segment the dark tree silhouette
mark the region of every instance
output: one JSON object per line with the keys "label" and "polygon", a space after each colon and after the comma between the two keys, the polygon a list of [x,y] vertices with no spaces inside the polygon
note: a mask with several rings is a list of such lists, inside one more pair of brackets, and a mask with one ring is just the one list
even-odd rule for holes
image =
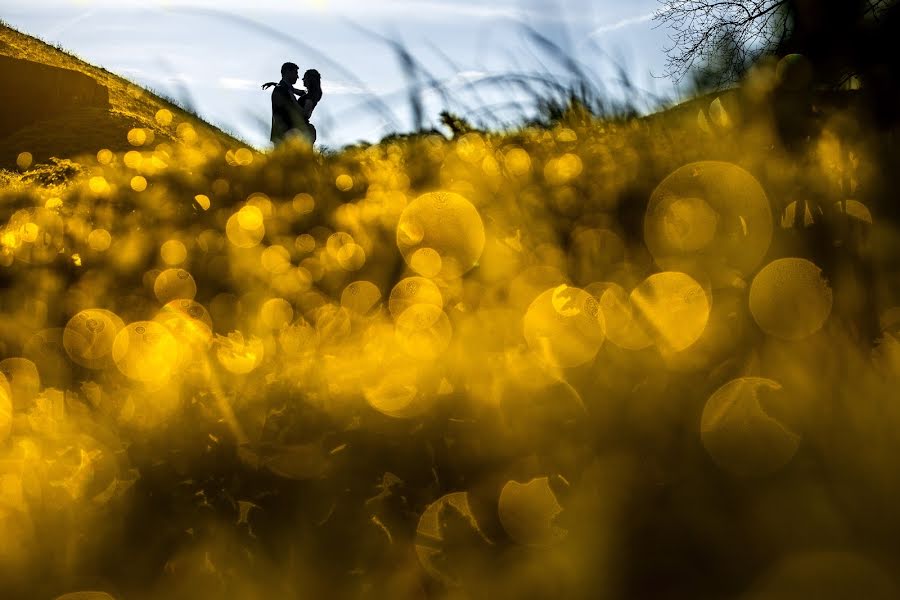
{"label": "dark tree silhouette", "polygon": [[861,67],[875,59],[866,49],[872,46],[865,41],[878,32],[885,14],[895,9],[898,0],[660,0],[661,6],[653,16],[659,26],[669,26],[671,43],[667,49],[666,75],[680,81],[690,73],[710,87],[719,87],[737,80],[764,54],[803,53],[815,67],[817,81],[837,85],[862,72]]}

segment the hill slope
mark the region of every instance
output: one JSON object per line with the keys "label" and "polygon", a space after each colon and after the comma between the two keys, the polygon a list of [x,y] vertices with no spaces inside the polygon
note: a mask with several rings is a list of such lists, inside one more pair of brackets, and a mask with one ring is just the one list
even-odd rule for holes
{"label": "hill slope", "polygon": [[[0,168],[15,168],[19,152],[30,152],[34,162],[44,162],[50,157],[70,158],[83,154],[93,154],[103,148],[118,151],[131,149],[136,145],[129,142],[128,133],[135,128],[144,130],[144,143],[170,141],[176,138],[176,129],[167,126],[169,118],[156,119],[157,112],[168,110],[178,123],[189,123],[199,136],[227,148],[236,148],[245,144],[166,100],[117,75],[88,63],[36,38],[0,23],[0,56],[19,60],[3,62],[17,64],[16,70],[4,69],[0,76],[4,89],[4,111],[12,103],[29,106],[34,86],[27,85],[28,80],[37,79],[52,66],[59,88],[53,96],[62,99],[60,112],[50,118],[45,114],[20,114],[22,126],[0,138]],[[73,103],[65,101],[67,86],[83,79],[85,75],[107,90],[109,101],[102,106],[80,100]],[[28,73],[29,67],[34,76],[22,77],[23,70]]]}

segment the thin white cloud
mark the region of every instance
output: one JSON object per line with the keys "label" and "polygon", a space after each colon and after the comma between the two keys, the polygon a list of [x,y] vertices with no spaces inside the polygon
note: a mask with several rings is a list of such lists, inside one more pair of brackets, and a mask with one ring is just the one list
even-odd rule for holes
{"label": "thin white cloud", "polygon": [[235,90],[248,90],[259,87],[260,84],[255,81],[241,78],[225,77],[220,77],[218,80],[219,86],[224,89]]}
{"label": "thin white cloud", "polygon": [[615,22],[599,26],[593,30],[590,34],[591,37],[597,36],[633,25],[651,21],[655,13],[655,11],[641,15],[625,18]]}
{"label": "thin white cloud", "polygon": [[372,93],[378,93],[378,90],[368,89],[361,86],[340,81],[328,80],[326,79],[322,81],[322,88],[323,94],[336,95],[362,95]]}

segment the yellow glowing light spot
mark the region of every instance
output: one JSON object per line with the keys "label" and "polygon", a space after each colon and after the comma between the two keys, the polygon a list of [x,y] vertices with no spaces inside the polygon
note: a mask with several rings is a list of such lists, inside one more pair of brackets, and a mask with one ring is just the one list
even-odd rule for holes
{"label": "yellow glowing light spot", "polygon": [[99,163],[105,165],[109,164],[112,160],[114,155],[112,151],[104,148],[98,151],[96,156]]}
{"label": "yellow glowing light spot", "polygon": [[21,229],[21,237],[23,241],[30,243],[34,243],[36,240],[40,229],[36,223],[30,222],[23,225]]}
{"label": "yellow glowing light spot", "polygon": [[271,298],[264,303],[260,309],[260,320],[268,329],[281,329],[292,322],[294,314],[293,306],[286,300],[282,298]]}
{"label": "yellow glowing light spot", "polygon": [[395,338],[406,353],[412,358],[419,360],[433,360],[443,353],[449,344],[452,336],[452,327],[448,317],[440,307],[429,304],[414,304],[405,310],[396,320]]}
{"label": "yellow glowing light spot", "polygon": [[481,166],[484,173],[490,177],[497,177],[501,175],[499,162],[491,155],[487,155],[482,161]]}
{"label": "yellow glowing light spot", "polygon": [[588,285],[585,289],[595,297],[598,301],[605,319],[607,337],[615,345],[628,350],[641,350],[652,345],[653,341],[640,323],[635,317],[633,308],[627,291],[619,285],[614,283],[596,283]]}
{"label": "yellow glowing light spot", "polygon": [[794,456],[801,438],[773,415],[789,398],[782,390],[781,385],[769,379],[753,377],[743,377],[726,383],[712,394],[706,404],[702,414],[700,426],[702,444],[715,462],[724,469],[736,475],[745,476],[755,476],[767,474],[785,465]]}
{"label": "yellow glowing light spot", "polygon": [[187,143],[192,143],[196,141],[198,137],[196,131],[190,123],[184,122],[177,125],[176,132],[177,136]]}
{"label": "yellow glowing light spot", "polygon": [[416,371],[406,366],[401,366],[381,373],[376,384],[363,386],[363,394],[370,406],[381,413],[394,418],[411,418],[422,414],[427,408],[424,396],[419,389]]}
{"label": "yellow glowing light spot", "polygon": [[105,251],[110,247],[111,241],[111,235],[106,229],[94,229],[88,236],[88,244],[94,251],[101,252]]}
{"label": "yellow glowing light spot", "polygon": [[[230,242],[234,245],[240,248],[252,248],[259,244],[265,235],[265,228],[263,224],[261,215],[255,207],[250,207],[255,209],[258,213],[260,223],[258,227],[251,229],[246,228],[241,225],[242,210],[231,215],[226,223],[226,234]],[[257,219],[247,212],[244,216],[249,223]]]}
{"label": "yellow glowing light spot", "polygon": [[90,369],[102,369],[112,365],[112,351],[114,341],[117,335],[125,326],[124,322],[114,313],[101,309],[88,309],[80,312],[71,318],[64,329],[62,341],[65,350],[71,360],[80,365]]}
{"label": "yellow glowing light spot", "polygon": [[707,324],[710,312],[710,301],[705,291],[700,284],[688,275],[680,272],[664,272],[652,275],[646,279],[631,292],[630,301],[635,315],[642,327],[650,336],[661,351],[669,353],[682,351],[690,346],[700,338]]}
{"label": "yellow glowing light spot", "polygon": [[[670,248],[678,252],[690,253],[701,250],[713,241],[718,223],[719,215],[701,198],[684,198],[673,196],[665,201],[659,208],[662,215],[662,228],[666,241]],[[742,232],[747,230],[742,218]]]}
{"label": "yellow glowing light spot", "polygon": [[773,221],[768,199],[758,181],[744,169],[726,162],[704,161],[688,164],[676,170],[664,179],[653,191],[644,217],[644,240],[657,264],[666,269],[676,269],[680,261],[688,260],[716,270],[734,269],[743,274],[748,274],[756,268],[769,248],[773,232]]}
{"label": "yellow glowing light spot", "polygon": [[439,308],[443,308],[443,298],[440,290],[435,283],[428,279],[421,277],[410,277],[404,279],[396,284],[389,295],[389,311],[395,320],[409,307],[418,304],[429,304]]}
{"label": "yellow glowing light spot", "polygon": [[576,142],[578,138],[577,133],[573,130],[569,128],[561,128],[556,134],[557,141],[565,143],[571,143]]}
{"label": "yellow glowing light spot", "polygon": [[[849,199],[845,201],[846,207],[846,215],[861,222],[871,225],[874,222],[870,211],[864,204],[856,200]],[[845,212],[841,201],[837,201],[834,205],[835,210],[842,213]]]}
{"label": "yellow glowing light spot", "polygon": [[241,166],[247,166],[253,163],[253,154],[249,149],[245,148],[241,148],[234,152],[234,157],[237,164]]}
{"label": "yellow glowing light spot", "polygon": [[217,358],[224,368],[235,374],[245,374],[251,372],[261,363],[264,356],[264,346],[262,340],[255,336],[246,341],[240,331],[233,331],[226,337],[217,335],[218,346],[217,351]]}
{"label": "yellow glowing light spot", "polygon": [[45,203],[45,208],[52,210],[60,209],[63,205],[63,202],[61,198],[57,197],[50,197]]}
{"label": "yellow glowing light spot", "polygon": [[34,362],[28,359],[20,357],[11,357],[0,361],[0,372],[5,378],[9,385],[13,399],[17,403],[27,404],[37,395],[41,388],[41,382],[38,369]]}
{"label": "yellow glowing light spot", "polygon": [[104,177],[100,176],[94,176],[89,179],[89,189],[94,193],[100,195],[107,194],[110,190],[109,185]]}
{"label": "yellow glowing light spot", "polygon": [[147,137],[146,133],[143,129],[139,128],[132,128],[127,135],[127,139],[129,143],[133,146],[141,146],[147,141]]}
{"label": "yellow glowing light spot", "polygon": [[398,240],[405,245],[414,245],[419,243],[423,238],[425,233],[424,229],[420,223],[413,219],[408,219],[405,221],[401,221],[398,225]]}
{"label": "yellow glowing light spot", "polygon": [[570,317],[578,315],[581,309],[575,302],[576,296],[571,295],[569,286],[562,284],[552,290],[551,299],[551,303],[556,312],[563,317]]}
{"label": "yellow glowing light spot", "polygon": [[508,172],[514,176],[522,176],[528,174],[531,170],[531,158],[527,151],[521,148],[516,147],[507,151],[504,156],[504,163]]}
{"label": "yellow glowing light spot", "polygon": [[523,484],[510,480],[502,487],[498,502],[498,513],[502,526],[513,540],[522,545],[539,546],[551,545],[566,537],[567,531],[554,524],[556,517],[562,512],[562,508],[549,484],[549,477],[540,477]]}
{"label": "yellow glowing light spot", "polygon": [[[438,191],[423,194],[403,209],[397,227],[397,244],[406,262],[412,269],[411,258],[420,247],[427,247],[436,251],[442,262],[439,276],[448,279],[458,278],[471,269],[478,262],[485,245],[484,225],[477,210],[466,198],[454,192]],[[421,239],[416,240],[419,229],[422,233]]]}
{"label": "yellow glowing light spot", "polygon": [[730,117],[723,105],[720,98],[717,98],[712,101],[709,107],[709,115],[714,124],[723,129],[731,128],[732,122]]}
{"label": "yellow glowing light spot", "polygon": [[[787,205],[781,219],[781,228],[791,228],[794,226],[798,205],[798,201],[793,201]],[[803,226],[807,227],[813,224],[814,218],[808,202],[804,202]]]}
{"label": "yellow glowing light spot", "polygon": [[326,250],[331,256],[336,258],[340,249],[345,245],[350,244],[354,242],[353,237],[349,234],[345,232],[336,232],[331,234],[326,241]]}
{"label": "yellow glowing light spot", "polygon": [[246,202],[246,206],[253,206],[259,209],[262,214],[264,219],[271,218],[274,214],[274,210],[272,201],[265,193],[259,192],[255,192],[249,195]]}
{"label": "yellow glowing light spot", "polygon": [[420,248],[414,252],[410,258],[410,267],[416,272],[426,277],[435,277],[440,273],[442,266],[442,261],[438,252],[431,248]]}
{"label": "yellow glowing light spot", "polygon": [[199,194],[194,196],[194,199],[201,208],[205,211],[209,209],[211,204],[210,199],[207,195]]}
{"label": "yellow glowing light spot", "polygon": [[172,123],[173,119],[173,113],[167,109],[161,109],[156,112],[155,117],[158,124],[162,126],[168,126]]}
{"label": "yellow glowing light spot", "polygon": [[75,266],[79,266],[80,267],[82,265],[82,261],[79,253],[73,253],[71,256],[72,261]]}
{"label": "yellow glowing light spot", "polygon": [[580,175],[583,169],[583,165],[581,159],[577,154],[571,153],[566,153],[559,158],[558,165],[559,174],[566,182]]}
{"label": "yellow glowing light spot", "polygon": [[295,248],[302,253],[310,253],[315,249],[316,245],[315,238],[309,234],[300,234],[295,240]]}
{"label": "yellow glowing light spot", "polygon": [[249,205],[241,208],[237,213],[240,226],[246,230],[254,230],[260,227],[263,223],[263,215],[261,210],[255,206]]}
{"label": "yellow glowing light spot", "polygon": [[313,257],[308,257],[300,261],[300,267],[303,267],[310,275],[313,281],[319,281],[325,273],[325,270],[321,261]]}
{"label": "yellow glowing light spot", "polygon": [[178,356],[178,343],[166,327],[153,321],[140,321],[129,324],[119,331],[115,337],[112,348],[112,357],[118,369],[126,376],[134,380],[147,383],[161,383],[166,381],[172,376]]}
{"label": "yellow glowing light spot", "polygon": [[31,165],[33,161],[33,155],[29,152],[22,152],[17,155],[16,164],[20,170],[24,170],[28,169]]}
{"label": "yellow glowing light spot", "polygon": [[4,247],[13,249],[19,246],[21,242],[21,237],[12,231],[5,231],[0,238],[0,242]]}
{"label": "yellow glowing light spot", "polygon": [[707,118],[702,109],[699,109],[697,116],[697,122],[699,129],[705,133],[710,134],[712,130],[707,119]]}
{"label": "yellow glowing light spot", "polygon": [[339,265],[346,271],[357,271],[365,264],[366,258],[365,250],[358,244],[352,242],[342,245],[337,253],[336,257]]}
{"label": "yellow glowing light spot", "polygon": [[154,293],[160,303],[165,304],[176,299],[193,299],[197,292],[197,287],[194,279],[189,272],[183,269],[170,268],[160,273],[156,278],[153,285]]}
{"label": "yellow glowing light spot", "polygon": [[487,150],[486,145],[480,134],[474,132],[470,132],[460,137],[456,144],[456,153],[461,159],[469,163],[476,163],[482,160]]}
{"label": "yellow glowing light spot", "polygon": [[261,262],[266,271],[275,274],[281,274],[286,272],[291,269],[290,252],[284,246],[278,245],[273,245],[264,250],[261,257]]}
{"label": "yellow glowing light spot", "polygon": [[292,201],[292,207],[298,214],[303,215],[311,213],[315,207],[314,197],[307,193],[300,193],[295,195]]}
{"label": "yellow glowing light spot", "polygon": [[335,184],[337,188],[341,191],[346,192],[353,188],[354,182],[352,177],[346,174],[339,174],[335,180]]}
{"label": "yellow glowing light spot", "polygon": [[341,306],[360,315],[369,315],[376,311],[381,306],[380,302],[382,297],[379,289],[373,282],[361,280],[353,282],[346,286],[342,292],[341,297]]}
{"label": "yellow glowing light spot", "polygon": [[581,289],[564,285],[560,285],[546,290],[535,298],[528,308],[523,320],[524,336],[529,348],[547,364],[562,367],[571,367],[586,363],[593,359],[599,350],[605,337],[605,319],[595,298]]}
{"label": "yellow glowing light spot", "polygon": [[133,190],[137,192],[141,192],[145,190],[148,184],[146,179],[142,176],[139,175],[132,178],[130,182],[130,185]]}
{"label": "yellow glowing light spot", "polygon": [[443,496],[429,505],[422,514],[417,525],[415,546],[416,554],[422,567],[428,574],[447,585],[457,586],[461,583],[456,577],[452,568],[448,568],[445,561],[441,560],[444,555],[443,548],[445,537],[451,532],[445,531],[444,523],[450,520],[444,515],[452,511],[467,523],[486,545],[490,543],[480,528],[470,507],[467,492],[454,492]]}
{"label": "yellow glowing light spot", "polygon": [[832,307],[832,291],[823,277],[820,268],[806,259],[796,258],[782,258],[765,265],[754,278],[750,288],[749,307],[751,314],[761,329],[770,335],[787,340],[800,340],[818,331],[829,317]]}
{"label": "yellow glowing light spot", "polygon": [[168,240],[161,245],[160,251],[160,255],[164,263],[170,266],[176,266],[182,264],[187,257],[187,250],[184,244],[178,240]]}
{"label": "yellow glowing light spot", "polygon": [[544,173],[545,178],[549,184],[556,186],[565,185],[582,173],[583,167],[581,159],[578,155],[571,153],[567,153],[557,158],[552,158],[545,164]]}
{"label": "yellow glowing light spot", "polygon": [[204,356],[213,337],[211,316],[203,305],[193,300],[183,299],[177,299],[166,304],[152,320],[165,326],[175,338],[178,344],[179,355],[177,362],[178,367],[184,367],[189,365],[195,357]]}
{"label": "yellow glowing light spot", "polygon": [[138,151],[132,150],[125,153],[123,157],[123,161],[125,165],[129,168],[134,169],[139,169],[143,161],[143,155]]}

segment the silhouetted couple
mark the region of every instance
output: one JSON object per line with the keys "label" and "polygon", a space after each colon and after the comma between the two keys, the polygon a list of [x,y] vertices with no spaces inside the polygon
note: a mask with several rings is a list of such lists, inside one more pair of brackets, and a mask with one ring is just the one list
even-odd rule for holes
{"label": "silhouetted couple", "polygon": [[316,69],[308,69],[303,76],[304,91],[292,87],[299,79],[299,66],[287,61],[281,68],[282,79],[279,83],[269,82],[262,84],[262,90],[274,86],[272,93],[272,116],[271,141],[277,145],[286,138],[293,136],[299,136],[309,141],[310,145],[314,145],[316,138],[316,129],[308,120],[322,96],[321,77]]}

